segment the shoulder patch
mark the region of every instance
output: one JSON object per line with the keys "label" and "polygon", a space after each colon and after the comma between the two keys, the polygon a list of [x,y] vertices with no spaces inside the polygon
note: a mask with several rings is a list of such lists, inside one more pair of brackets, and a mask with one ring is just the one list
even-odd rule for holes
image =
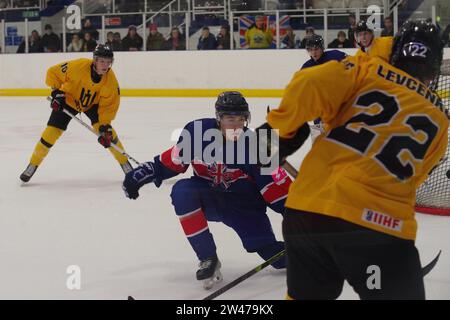
{"label": "shoulder patch", "polygon": [[355,65],[355,64],[345,59],[343,61],[342,59],[342,64],[343,64],[346,70],[348,70],[356,66]]}

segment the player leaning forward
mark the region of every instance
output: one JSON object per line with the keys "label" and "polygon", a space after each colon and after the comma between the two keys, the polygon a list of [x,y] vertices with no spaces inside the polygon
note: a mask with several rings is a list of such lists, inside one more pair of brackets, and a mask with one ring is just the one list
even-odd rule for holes
{"label": "player leaning forward", "polygon": [[132,168],[126,157],[114,149],[110,147],[113,142],[123,150],[123,147],[111,125],[119,108],[120,100],[120,89],[114,73],[111,69],[113,62],[113,51],[109,46],[99,44],[93,52],[93,59],[77,59],[52,66],[47,72],[46,84],[52,88],[51,114],[46,128],[42,134],[40,141],[36,145],[28,166],[19,178],[24,182],[29,181],[52,147],[67,128],[72,118],[63,112],[63,108],[73,114],[84,113],[90,120],[95,131],[100,134],[98,142],[110,151],[119,163],[125,173],[130,172]]}
{"label": "player leaning forward", "polygon": [[[185,127],[177,145],[155,157],[154,161],[143,164],[126,175],[123,186],[128,198],[135,199],[139,196],[138,190],[144,185],[153,182],[158,188],[164,180],[185,172],[191,164],[194,172],[192,177],[180,180],[173,186],[171,194],[172,202],[185,234],[200,262],[196,276],[197,280],[202,281],[205,289],[209,289],[217,282],[221,280],[220,268],[221,264],[217,255],[215,242],[208,226],[208,221],[222,222],[236,232],[240,238],[245,249],[249,252],[255,252],[266,260],[283,250],[284,244],[276,240],[266,211],[268,206],[280,214],[284,209],[284,204],[291,181],[284,169],[278,168],[264,172],[250,157],[250,144],[255,133],[247,128],[247,124],[250,119],[249,107],[244,97],[238,92],[224,92],[219,95],[215,105],[216,118],[201,119],[189,122]],[[285,268],[285,261],[284,257],[271,265],[276,268]]]}
{"label": "player leaning forward", "polygon": [[[425,295],[419,255],[415,245],[417,226],[414,209],[416,188],[426,179],[428,174],[443,156],[447,147],[448,117],[442,110],[442,101],[427,87],[438,75],[442,61],[443,47],[436,27],[428,22],[406,22],[394,40],[390,64],[378,57],[361,56],[348,57],[340,62],[331,62],[296,73],[285,91],[280,107],[267,115],[268,123],[259,128],[279,128],[280,140],[280,156],[290,155],[305,139],[302,129],[304,123],[319,117],[328,125],[326,131],[319,136],[302,163],[298,177],[290,188],[283,223],[283,232],[287,253],[287,275],[288,297],[296,299],[334,299],[340,295],[346,279],[362,299],[424,299]],[[378,281],[368,279],[376,271]]]}

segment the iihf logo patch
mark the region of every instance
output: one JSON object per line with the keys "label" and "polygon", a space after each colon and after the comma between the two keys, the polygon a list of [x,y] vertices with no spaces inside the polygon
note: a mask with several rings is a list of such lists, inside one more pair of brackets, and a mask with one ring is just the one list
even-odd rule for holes
{"label": "iihf logo patch", "polygon": [[366,221],[366,222],[380,226],[380,227],[396,231],[401,232],[403,225],[403,221],[397,218],[391,217],[390,215],[383,213],[378,212],[368,209],[364,209],[362,217],[362,220]]}

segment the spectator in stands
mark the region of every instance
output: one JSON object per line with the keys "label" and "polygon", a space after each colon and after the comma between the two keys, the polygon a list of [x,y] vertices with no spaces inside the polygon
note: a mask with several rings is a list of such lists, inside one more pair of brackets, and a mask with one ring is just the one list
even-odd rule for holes
{"label": "spectator in stands", "polygon": [[67,50],[69,52],[81,52],[83,47],[83,41],[84,40],[80,39],[79,34],[73,34],[72,36],[71,43],[68,45]]}
{"label": "spectator in stands", "polygon": [[91,19],[86,19],[80,32],[81,36],[81,38],[84,38],[84,34],[88,32],[91,36],[93,39],[98,40],[99,38],[99,32],[95,29],[90,20]]}
{"label": "spectator in stands", "polygon": [[344,31],[339,31],[337,35],[337,38],[335,39],[330,43],[329,42],[328,48],[353,48],[353,44],[350,40],[346,38],[346,35]]}
{"label": "spectator in stands", "polygon": [[121,36],[119,32],[115,32],[113,36],[113,38],[112,47],[113,51],[122,51],[122,43]]}
{"label": "spectator in stands", "polygon": [[143,39],[138,33],[137,35],[137,30],[136,26],[132,25],[130,25],[128,29],[128,34],[122,40],[122,50],[125,51],[138,51],[142,50],[143,44]]}
{"label": "spectator in stands", "polygon": [[201,33],[202,33],[199,39],[197,47],[198,50],[215,50],[217,47],[217,43],[216,39],[214,35],[210,33],[210,31],[209,27],[205,26],[202,29]]}
{"label": "spectator in stands", "polygon": [[[231,38],[230,29],[229,25],[222,25],[220,29],[219,33],[217,36],[217,49],[220,50],[229,50],[231,47]],[[235,48],[235,42],[233,38],[233,43]]]}
{"label": "spectator in stands", "polygon": [[283,38],[281,42],[281,48],[284,49],[292,49],[296,48],[296,35],[295,35],[291,26],[288,26],[286,29],[287,33],[286,34]]}
{"label": "spectator in stands", "polygon": [[178,28],[179,27],[172,27],[169,39],[165,42],[165,50],[186,50],[186,42],[184,37],[180,32]]}
{"label": "spectator in stands", "polygon": [[355,14],[350,14],[349,16],[349,20],[350,26],[348,30],[348,37],[350,41],[352,44],[352,48],[355,48],[356,46],[355,33],[354,35],[357,24]]}
{"label": "spectator in stands", "polygon": [[166,40],[165,39],[163,35],[159,32],[158,31],[157,24],[153,23],[149,26],[150,33],[149,31],[149,35],[146,44],[147,51],[163,50],[164,45]]}
{"label": "spectator in stands", "polygon": [[[29,53],[40,53],[44,52],[44,49],[41,38],[39,34],[36,30],[33,30],[28,40],[29,42]],[[17,53],[25,53],[25,39],[20,45],[17,51]]]}
{"label": "spectator in stands", "polygon": [[42,39],[39,34],[38,31],[34,30],[33,30],[31,34],[29,46],[29,53],[42,53],[44,52],[44,48],[42,43]]}
{"label": "spectator in stands", "polygon": [[[114,32],[110,31],[107,34],[107,38],[105,44],[109,46],[111,49],[112,47],[112,46],[114,39]],[[113,50],[114,52],[114,49]]]}
{"label": "spectator in stands", "polygon": [[83,53],[84,52],[93,52],[97,44],[97,42],[92,36],[89,32],[85,32],[84,35],[84,40],[82,48]]}
{"label": "spectator in stands", "polygon": [[267,49],[271,46],[273,38],[272,32],[268,29],[265,22],[266,18],[263,16],[256,16],[255,20],[255,24],[252,25],[245,33],[245,39],[246,43],[245,48],[256,49]]}
{"label": "spectator in stands", "polygon": [[45,33],[42,38],[42,43],[44,47],[45,52],[60,52],[61,50],[61,41],[59,36],[53,32],[52,26],[50,24],[46,24],[44,29]]}
{"label": "spectator in stands", "polygon": [[306,48],[306,44],[307,40],[311,38],[314,34],[315,36],[315,31],[313,27],[307,27],[305,30],[305,36],[302,40],[300,44],[300,48],[304,49]]}
{"label": "spectator in stands", "polygon": [[384,28],[381,33],[381,36],[392,36],[394,35],[393,28],[393,22],[392,17],[389,16],[384,19]]}

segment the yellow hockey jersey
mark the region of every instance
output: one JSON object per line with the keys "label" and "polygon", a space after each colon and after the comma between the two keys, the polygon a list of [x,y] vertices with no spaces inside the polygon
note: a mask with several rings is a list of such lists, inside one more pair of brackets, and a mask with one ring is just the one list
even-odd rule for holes
{"label": "yellow hockey jersey", "polygon": [[255,27],[248,29],[245,34],[246,45],[247,43],[251,49],[264,49],[269,48],[272,42],[273,37],[271,31],[269,30],[262,30]]}
{"label": "yellow hockey jersey", "polygon": [[120,101],[120,91],[118,82],[113,71],[109,70],[106,74],[102,76],[100,83],[95,83],[91,78],[91,66],[94,60],[82,58],[58,64],[49,68],[47,72],[46,80],[46,84],[54,89],[58,89],[65,92],[66,96],[66,103],[74,109],[80,112],[84,112],[92,108],[93,106],[98,104],[99,124],[109,124],[115,117],[119,107]]}
{"label": "yellow hockey jersey", "polygon": [[279,108],[271,111],[267,117],[269,125],[278,129],[281,137],[291,138],[302,124],[320,117],[328,126],[325,132],[319,136],[303,161],[297,178],[290,188],[286,206],[290,208],[318,213],[339,218],[375,230],[405,239],[415,239],[417,227],[414,215],[415,196],[416,188],[424,181],[431,170],[444,155],[448,142],[447,137],[448,119],[446,113],[442,112],[442,101],[422,83],[379,58],[373,58],[364,55],[356,57],[350,56],[340,62],[333,61],[297,72],[287,87]]}
{"label": "yellow hockey jersey", "polygon": [[393,37],[389,36],[385,36],[387,37],[380,37],[374,38],[371,45],[363,50],[361,48],[357,51],[356,56],[361,55],[368,55],[371,57],[378,57],[388,62],[389,62],[392,49],[393,41]]}

